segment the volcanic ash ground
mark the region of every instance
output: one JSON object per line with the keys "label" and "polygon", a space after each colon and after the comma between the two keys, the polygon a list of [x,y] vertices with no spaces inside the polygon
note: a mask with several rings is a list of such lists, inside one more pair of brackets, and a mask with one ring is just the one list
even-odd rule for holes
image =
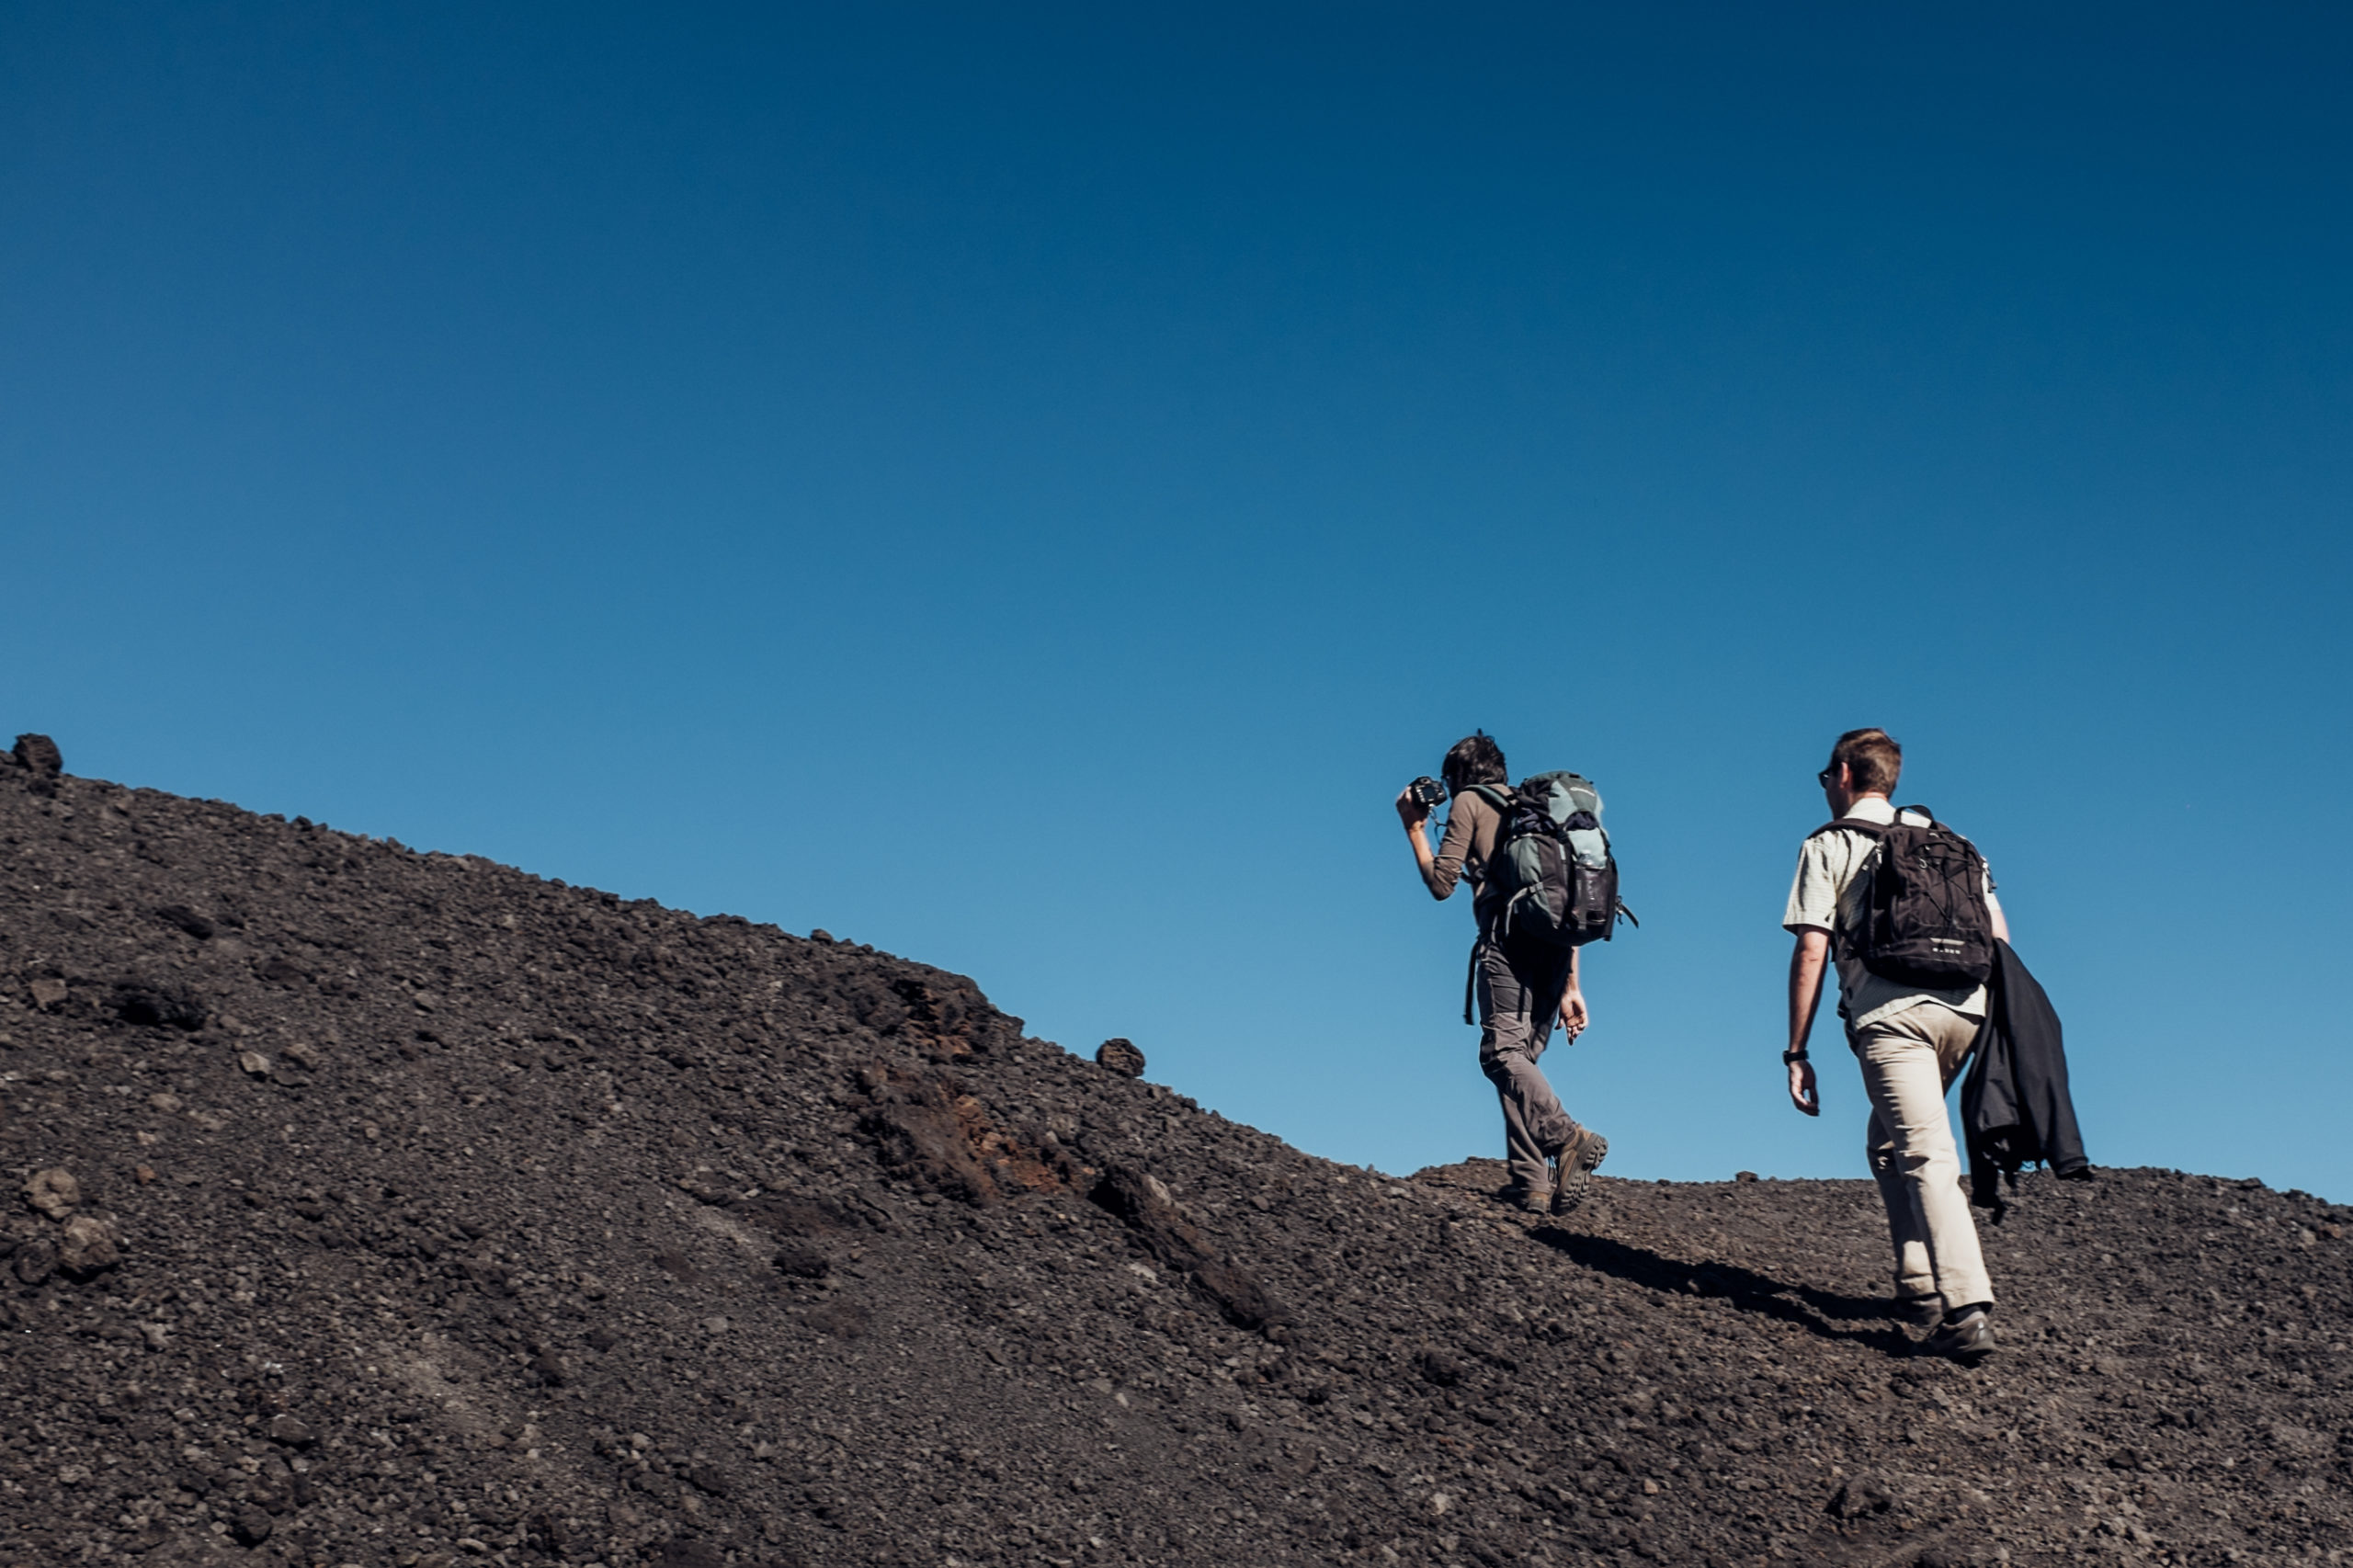
{"label": "volcanic ash ground", "polygon": [[1028,1037],[965,979],[847,943],[630,902],[490,864],[71,776],[32,739],[0,767],[0,1127],[9,1216],[0,1230],[0,1565],[823,1564],[1327,1564],[2307,1562],[2348,1547],[2347,1212],[2301,1194],[2165,1171],[2107,1171],[2088,1187],[2030,1176],[1988,1244],[2005,1349],[1977,1371],[1919,1358],[1886,1311],[1885,1228],[1866,1182],[1613,1182],[1565,1221],[1528,1222],[1491,1201],[1501,1169],[1479,1160],[1398,1180],[1316,1160],[1173,1093],[1125,1040],[1096,1062]]}

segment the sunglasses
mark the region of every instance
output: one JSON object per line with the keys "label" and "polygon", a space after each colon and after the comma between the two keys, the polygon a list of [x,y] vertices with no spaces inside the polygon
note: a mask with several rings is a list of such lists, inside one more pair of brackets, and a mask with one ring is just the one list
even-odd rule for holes
{"label": "sunglasses", "polygon": [[1826,789],[1836,781],[1833,770],[1825,768],[1817,774],[1817,782]]}

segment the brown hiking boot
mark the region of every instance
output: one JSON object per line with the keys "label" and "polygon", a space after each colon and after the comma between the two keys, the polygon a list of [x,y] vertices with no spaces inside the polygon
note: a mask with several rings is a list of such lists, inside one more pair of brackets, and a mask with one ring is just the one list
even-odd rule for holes
{"label": "brown hiking boot", "polygon": [[1548,1209],[1555,1217],[1571,1211],[1583,1200],[1593,1172],[1603,1161],[1608,1152],[1608,1139],[1589,1128],[1583,1128],[1555,1154],[1555,1182]]}
{"label": "brown hiking boot", "polygon": [[1552,1183],[1548,1178],[1540,1186],[1528,1187],[1513,1182],[1493,1189],[1488,1195],[1492,1200],[1515,1212],[1541,1215],[1549,1211]]}

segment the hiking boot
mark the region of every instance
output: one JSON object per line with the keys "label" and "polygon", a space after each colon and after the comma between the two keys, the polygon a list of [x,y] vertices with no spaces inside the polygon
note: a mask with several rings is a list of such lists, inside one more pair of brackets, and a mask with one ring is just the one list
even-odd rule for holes
{"label": "hiking boot", "polygon": [[1967,1365],[1974,1365],[1993,1354],[1997,1347],[1987,1308],[1972,1307],[1958,1314],[1949,1315],[1939,1328],[1918,1345],[1918,1354],[1939,1356]]}
{"label": "hiking boot", "polygon": [[1556,1216],[1569,1212],[1583,1201],[1594,1170],[1603,1162],[1608,1151],[1608,1139],[1588,1128],[1582,1128],[1556,1154],[1555,1183],[1549,1201],[1549,1212]]}
{"label": "hiking boot", "polygon": [[1508,1208],[1518,1212],[1540,1216],[1550,1212],[1551,1192],[1549,1188],[1527,1188],[1515,1187],[1505,1189],[1499,1196],[1501,1201]]}
{"label": "hiking boot", "polygon": [[1945,1310],[1945,1304],[1941,1296],[1934,1293],[1926,1295],[1897,1295],[1890,1306],[1890,1315],[1902,1324],[1916,1329],[1933,1329],[1940,1324]]}

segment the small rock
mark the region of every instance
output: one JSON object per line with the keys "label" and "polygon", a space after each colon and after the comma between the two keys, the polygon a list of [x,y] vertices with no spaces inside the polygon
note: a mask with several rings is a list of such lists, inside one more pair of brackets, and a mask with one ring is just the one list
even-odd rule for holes
{"label": "small rock", "polygon": [[63,1005],[67,998],[68,990],[64,981],[42,976],[29,982],[28,989],[34,1005],[44,1011],[52,1011]]}
{"label": "small rock", "polygon": [[152,1109],[163,1114],[176,1114],[184,1108],[185,1102],[177,1095],[168,1092],[161,1092],[150,1096],[147,1103]]}
{"label": "small rock", "polygon": [[1146,1060],[1143,1052],[1130,1040],[1120,1036],[1104,1040],[1098,1047],[1095,1056],[1096,1062],[1108,1072],[1128,1078],[1140,1078],[1146,1069]]}
{"label": "small rock", "polygon": [[569,1362],[559,1354],[551,1351],[541,1353],[530,1361],[529,1369],[534,1379],[544,1386],[560,1388],[567,1385],[572,1380],[573,1373]]}
{"label": "small rock", "polygon": [[274,1528],[274,1522],[268,1513],[258,1506],[247,1506],[237,1512],[232,1530],[239,1543],[248,1547],[258,1546],[268,1539]]}
{"label": "small rock", "polygon": [[272,1417],[267,1428],[267,1435],[273,1441],[284,1446],[300,1449],[311,1447],[316,1440],[316,1435],[307,1424],[290,1415],[281,1414]]}
{"label": "small rock", "polygon": [[2333,1452],[2336,1440],[2331,1434],[2285,1422],[2275,1422],[2268,1427],[2268,1435],[2275,1445],[2290,1452],[2305,1456],[2317,1457]]}
{"label": "small rock", "polygon": [[774,1254],[773,1264],[779,1272],[791,1278],[813,1280],[824,1278],[831,1270],[831,1260],[823,1250],[805,1242],[792,1241],[785,1244]]}
{"label": "small rock", "polygon": [[245,1051],[238,1053],[237,1060],[239,1067],[251,1077],[265,1077],[271,1072],[271,1064],[267,1057],[257,1051]]}
{"label": "small rock", "polygon": [[65,1223],[58,1251],[59,1263],[70,1273],[79,1276],[95,1273],[115,1266],[119,1260],[119,1235],[112,1222],[91,1215],[77,1215]]}
{"label": "small rock", "polygon": [[1450,1387],[1461,1384],[1468,1370],[1462,1361],[1446,1351],[1429,1347],[1415,1358],[1415,1368],[1426,1380],[1440,1387]]}
{"label": "small rock", "polygon": [[209,939],[214,936],[216,928],[213,922],[184,903],[169,903],[157,908],[153,912],[159,921],[199,940]]}
{"label": "small rock", "polygon": [[191,1032],[201,1029],[210,1015],[209,1006],[194,991],[182,982],[126,981],[115,988],[114,1010],[124,1021],[146,1027],[170,1028]]}
{"label": "small rock", "polygon": [[1745,1184],[1756,1183],[1760,1179],[1756,1172],[1743,1170],[1736,1172],[1734,1178],[1736,1183]]}
{"label": "small rock", "polygon": [[24,1189],[28,1203],[50,1219],[62,1221],[80,1204],[81,1197],[78,1182],[71,1173],[61,1167],[40,1170],[28,1179]]}
{"label": "small rock", "polygon": [[37,1287],[48,1279],[57,1266],[57,1252],[55,1246],[44,1238],[19,1246],[14,1255],[12,1268],[19,1281],[28,1288]]}
{"label": "small rock", "polygon": [[18,764],[31,771],[38,777],[55,777],[62,774],[62,753],[54,741],[49,736],[36,733],[23,733],[16,737],[13,755]]}
{"label": "small rock", "polygon": [[323,1059],[316,1048],[305,1042],[297,1041],[282,1046],[282,1054],[305,1071],[316,1072]]}
{"label": "small rock", "polygon": [[1889,1489],[1874,1478],[1868,1476],[1850,1477],[1841,1484],[1827,1505],[1827,1511],[1839,1519],[1850,1520],[1872,1514],[1885,1514],[1893,1507],[1894,1499]]}

